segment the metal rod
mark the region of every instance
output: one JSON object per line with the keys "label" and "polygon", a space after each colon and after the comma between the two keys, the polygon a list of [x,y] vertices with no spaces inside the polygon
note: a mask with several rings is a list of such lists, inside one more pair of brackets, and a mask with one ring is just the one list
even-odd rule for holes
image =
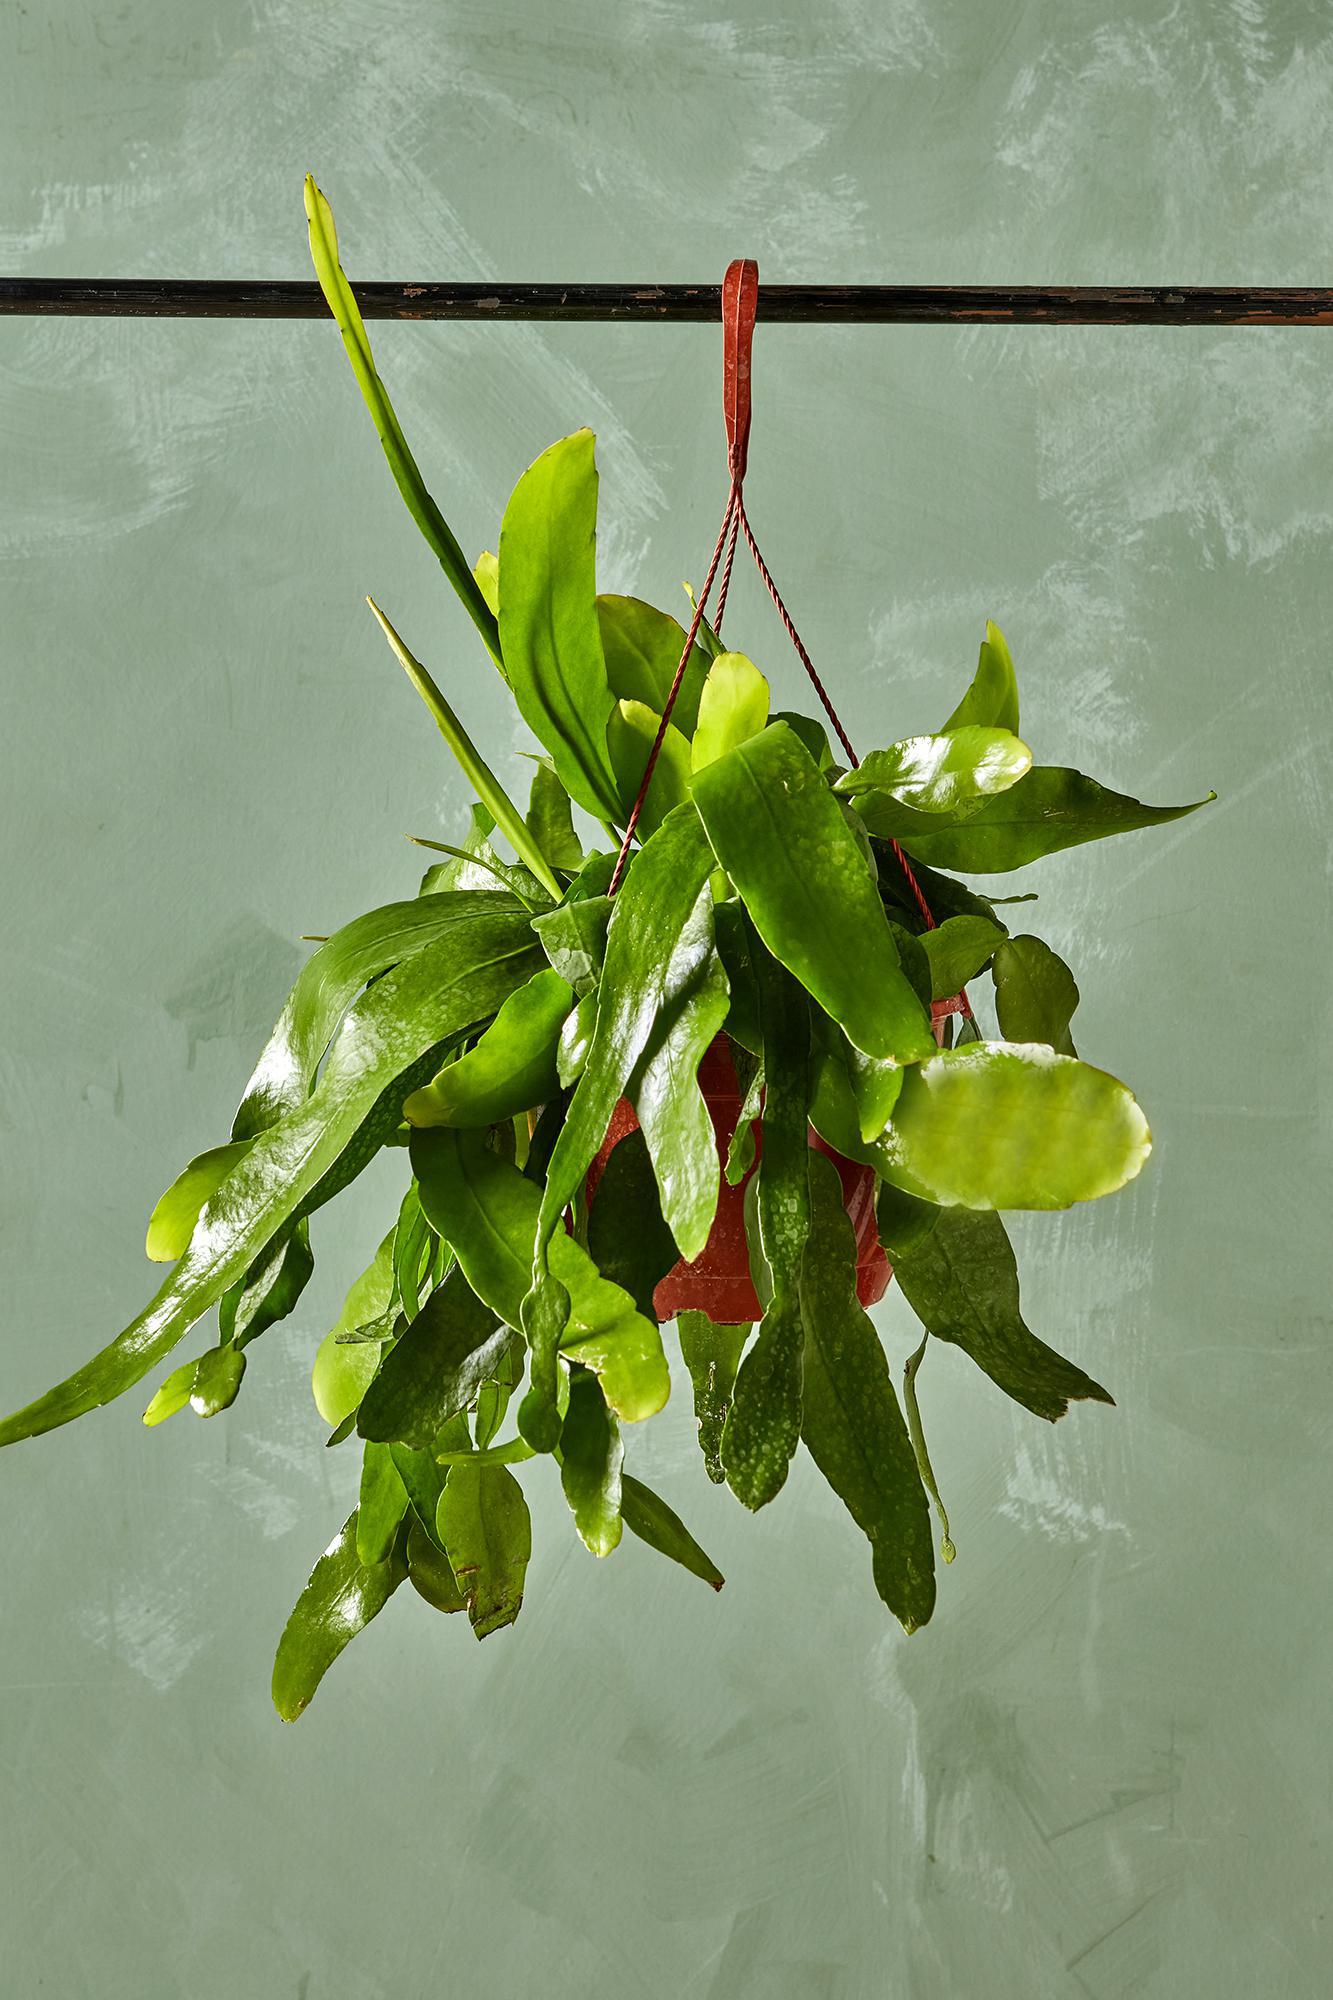
{"label": "metal rod", "polygon": [[[1325,288],[814,285],[764,285],[759,288],[758,319],[773,323],[874,324],[901,323],[1333,326],[1333,289]],[[354,286],[363,315],[374,320],[603,320],[718,321],[721,285],[422,283],[374,281]],[[328,308],[314,281],[0,278],[0,315],[290,319],[325,317]]]}

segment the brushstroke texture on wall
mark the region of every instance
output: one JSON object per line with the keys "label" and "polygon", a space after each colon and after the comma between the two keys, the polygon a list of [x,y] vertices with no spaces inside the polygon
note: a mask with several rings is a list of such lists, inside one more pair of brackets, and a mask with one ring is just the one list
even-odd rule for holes
{"label": "brushstroke texture on wall", "polygon": [[[1014,648],[1030,738],[1146,797],[1221,796],[1182,826],[1041,864],[1042,927],[1086,979],[1079,1048],[1136,1084],[1158,1140],[1150,1171],[1115,1201],[1016,1228],[1031,1324],[1110,1384],[1119,1408],[1080,1407],[1053,1430],[1004,1405],[953,1349],[929,1357],[922,1404],[960,1549],[933,1626],[907,1643],[872,1599],[856,1534],[809,1475],[754,1522],[698,1476],[685,1394],[648,1442],[647,1475],[683,1504],[730,1577],[718,1600],[632,1546],[597,1567],[571,1535],[554,1480],[531,1480],[540,1536],[520,1628],[482,1647],[409,1604],[368,1633],[292,1732],[268,1707],[271,1648],[311,1560],[346,1511],[351,1462],[318,1448],[307,1370],[359,1247],[325,1239],[316,1284],[251,1362],[266,1387],[219,1420],[144,1433],[129,1401],[2,1461],[5,1989],[112,2000],[336,2000],[613,1992],[644,2000],[1045,2000],[1325,1994],[1328,1964],[1330,1335],[1327,1273],[1333,336],[1327,332],[760,328],[748,497],[759,537],[856,737],[932,726],[958,697],[989,614]],[[334,201],[349,270],[368,276],[715,279],[740,254],[770,279],[1326,283],[1333,194],[1333,26],[1324,7],[1271,0],[723,0],[577,2],[46,0],[0,19],[0,268],[19,273],[307,276],[300,179],[312,167]],[[451,838],[462,822],[462,786],[373,627],[361,593],[385,603],[504,769],[521,747],[475,639],[393,493],[331,324],[0,324],[0,568],[5,659],[0,1401],[11,1408],[80,1359],[147,1295],[143,1220],[180,1160],[220,1135],[310,933],[416,885],[404,830]],[[466,549],[494,545],[504,497],[544,446],[585,422],[599,435],[602,585],[669,601],[704,565],[725,487],[715,329],[398,326],[375,337],[404,425]],[[756,579],[738,566],[728,627],[793,699],[796,668]],[[892,1294],[879,1319],[897,1365],[911,1328]]]}

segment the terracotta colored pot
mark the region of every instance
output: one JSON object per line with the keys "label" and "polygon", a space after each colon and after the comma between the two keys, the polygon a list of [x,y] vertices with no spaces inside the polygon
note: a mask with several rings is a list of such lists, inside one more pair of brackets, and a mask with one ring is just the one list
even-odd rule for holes
{"label": "terracotta colored pot", "polygon": [[[751,1279],[744,1221],[745,1180],[733,1187],[722,1178],[716,1215],[705,1248],[693,1263],[681,1259],[655,1288],[654,1306],[663,1321],[687,1310],[701,1310],[717,1323],[736,1324],[757,1322],[762,1310]],[[865,1306],[882,1298],[892,1275],[889,1263],[878,1240],[875,1211],[875,1176],[872,1168],[835,1153],[811,1128],[809,1140],[833,1160],[842,1181],[844,1203],[857,1237],[857,1295]],[[714,1130],[720,1163],[724,1163],[743,1103],[727,1036],[720,1033],[704,1053],[697,1075]],[[603,1144],[588,1173],[585,1190],[590,1204],[611,1150],[639,1124],[632,1105],[623,1097],[616,1106]],[[755,1120],[756,1164],[761,1143],[761,1127]]]}

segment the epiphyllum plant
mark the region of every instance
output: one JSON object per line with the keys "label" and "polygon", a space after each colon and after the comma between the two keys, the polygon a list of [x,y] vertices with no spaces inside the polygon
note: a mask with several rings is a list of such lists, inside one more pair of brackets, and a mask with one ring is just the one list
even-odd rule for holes
{"label": "epiphyllum plant", "polygon": [[[716,1588],[723,1578],[668,1504],[625,1470],[626,1432],[663,1408],[670,1388],[658,1307],[677,1315],[707,1473],[754,1510],[775,1498],[802,1441],[869,1542],[876,1590],[909,1632],[930,1618],[935,1592],[928,1461],[907,1363],[903,1410],[865,1306],[893,1273],[928,1335],[956,1343],[1015,1400],[1046,1420],[1107,1391],[1026,1328],[1001,1209],[1058,1209],[1112,1192],[1138,1173],[1151,1144],[1145,1116],[1124,1084],[1076,1056],[1070,1028],[1079,990],[1057,954],[957,876],[1010,871],[1073,844],[1174,819],[1192,807],[1151,808],[1029,754],[1005,640],[988,625],[975,678],[940,729],[840,762],[817,720],[771,710],[768,682],[703,616],[711,572],[689,629],[640,599],[596,593],[593,434],[580,429],[541,453],[511,493],[494,553],[470,566],[422,481],[379,379],[322,194],[309,182],[306,199],[315,265],[399,486],[539,746],[526,811],[507,796],[439,687],[378,609],[379,624],[476,791],[468,833],[425,874],[418,896],[369,911],[320,944],[302,972],[244,1093],[229,1139],[192,1159],[153,1209],[146,1248],[173,1269],[147,1308],[93,1361],[0,1426],[0,1443],[37,1435],[103,1404],[138,1382],[215,1306],[219,1339],[165,1378],[144,1414],[151,1426],[187,1406],[209,1418],[235,1400],[256,1338],[292,1311],[312,1270],[310,1220],[386,1146],[403,1149],[402,1205],[314,1359],[314,1399],[335,1443],[360,1446],[359,1502],[316,1564],[279,1644],[272,1694],[283,1717],[300,1714],[329,1664],[403,1581],[484,1636],[517,1617],[531,1542],[520,1469],[549,1455],[583,1543],[603,1557],[630,1531]],[[984,1038],[962,989],[989,970],[998,1035]],[[698,1309],[739,1280],[746,1324]],[[733,501],[744,463],[733,432]]]}

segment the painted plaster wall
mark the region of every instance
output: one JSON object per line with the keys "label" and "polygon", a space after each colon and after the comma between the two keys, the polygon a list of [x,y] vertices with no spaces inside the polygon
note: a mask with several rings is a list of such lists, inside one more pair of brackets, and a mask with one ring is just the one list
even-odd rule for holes
{"label": "painted plaster wall", "polygon": [[[1080,1048],[1137,1086],[1157,1133],[1154,1162],[1132,1191],[1059,1219],[1015,1219],[1029,1320],[1117,1395],[1046,1429],[942,1348],[922,1375],[923,1407],[960,1547],[933,1626],[907,1643],[879,1609],[858,1537],[807,1469],[753,1522],[698,1472],[683,1389],[636,1461],[687,1512],[731,1579],[719,1600],[634,1546],[595,1567],[536,1478],[537,1552],[518,1631],[480,1647],[404,1595],[358,1644],[293,1731],[268,1706],[271,1648],[311,1560],[348,1509],[354,1463],[319,1449],[308,1362],[379,1222],[369,1197],[317,1237],[318,1277],[292,1322],[266,1339],[228,1417],[143,1433],[137,1397],[0,1462],[5,1616],[0,1631],[0,1989],[102,2000],[325,2000],[612,1993],[642,2000],[1019,2000],[1327,1993],[1329,1840],[1328,785],[1333,527],[1333,333],[759,329],[750,512],[799,622],[862,743],[933,724],[964,685],[987,614],[1009,635],[1036,749],[1156,801],[1222,795],[1181,826],[1041,863],[1038,921],[1084,982]],[[350,268],[359,275],[710,279],[744,253],[771,279],[1328,282],[1333,24],[1325,6],[1260,0],[725,0],[428,5],[428,0],[18,0],[0,16],[0,268],[19,273],[306,276],[300,176],[312,166],[334,200]],[[0,578],[4,638],[0,1401],[13,1408],[111,1336],[150,1289],[139,1249],[146,1210],[185,1154],[218,1139],[301,955],[298,938],[415,886],[403,832],[456,832],[464,793],[361,603],[372,589],[510,771],[520,744],[469,629],[393,492],[331,324],[0,324]],[[399,327],[375,336],[404,424],[465,547],[493,546],[504,496],[538,450],[584,422],[600,439],[600,582],[669,603],[702,570],[724,491],[714,329]],[[730,628],[794,700],[797,670],[754,579],[738,569]],[[906,1353],[908,1314],[891,1296],[880,1318],[894,1360]]]}

